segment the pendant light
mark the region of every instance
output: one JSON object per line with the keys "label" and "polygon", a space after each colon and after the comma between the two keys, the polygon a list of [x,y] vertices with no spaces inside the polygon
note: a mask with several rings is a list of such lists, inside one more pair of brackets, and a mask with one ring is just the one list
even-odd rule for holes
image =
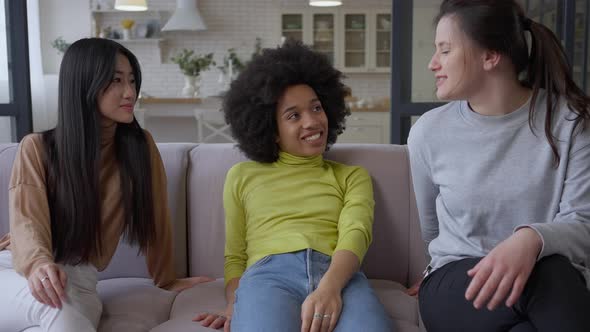
{"label": "pendant light", "polygon": [[114,7],[116,10],[127,11],[146,11],[147,9],[147,5],[146,0],[116,0],[115,3]]}
{"label": "pendant light", "polygon": [[325,7],[329,7],[338,6],[342,5],[342,1],[338,0],[309,0],[309,4],[310,6]]}

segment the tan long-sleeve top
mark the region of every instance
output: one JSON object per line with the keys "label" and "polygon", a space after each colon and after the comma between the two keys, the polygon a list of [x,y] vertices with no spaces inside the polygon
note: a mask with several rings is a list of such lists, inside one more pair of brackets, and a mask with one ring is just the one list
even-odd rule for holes
{"label": "tan long-sleeve top", "polygon": [[[30,134],[22,140],[14,163],[9,188],[10,235],[0,238],[0,251],[5,247],[12,251],[14,269],[27,278],[34,269],[41,264],[53,261],[50,221],[50,216],[46,190],[45,151],[41,134]],[[113,257],[123,230],[124,210],[120,186],[119,169],[115,156],[114,139],[116,124],[102,129],[101,138],[101,155],[99,176],[100,186],[102,229],[102,248],[101,253],[95,253],[89,261],[100,271],[106,268]],[[171,228],[167,201],[166,176],[161,158],[153,139],[148,132],[144,130],[151,157],[154,219],[156,230],[156,241],[148,245],[146,257],[149,272],[157,286],[163,288],[175,280],[172,249]]]}

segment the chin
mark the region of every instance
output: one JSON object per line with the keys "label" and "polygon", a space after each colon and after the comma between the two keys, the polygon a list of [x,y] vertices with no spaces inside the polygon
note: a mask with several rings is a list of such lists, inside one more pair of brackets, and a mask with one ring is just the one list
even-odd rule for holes
{"label": "chin", "polygon": [[133,116],[132,116],[128,118],[124,118],[116,121],[117,122],[127,124],[129,124],[133,122],[134,118]]}

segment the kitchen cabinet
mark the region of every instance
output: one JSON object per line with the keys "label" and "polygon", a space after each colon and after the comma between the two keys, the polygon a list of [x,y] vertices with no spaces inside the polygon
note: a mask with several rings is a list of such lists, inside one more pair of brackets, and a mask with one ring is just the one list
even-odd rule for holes
{"label": "kitchen cabinet", "polygon": [[336,67],[344,72],[358,72],[363,73],[378,72],[389,73],[390,67],[391,14],[386,10],[349,11],[337,9],[325,9],[306,9],[298,11],[283,11],[281,18],[281,35],[285,38],[291,38],[302,41],[320,52],[325,54]]}
{"label": "kitchen cabinet", "polygon": [[374,112],[368,111],[354,112],[347,118],[345,131],[339,136],[337,142],[340,143],[376,143],[387,144],[390,140],[390,119],[389,112],[379,111]]}

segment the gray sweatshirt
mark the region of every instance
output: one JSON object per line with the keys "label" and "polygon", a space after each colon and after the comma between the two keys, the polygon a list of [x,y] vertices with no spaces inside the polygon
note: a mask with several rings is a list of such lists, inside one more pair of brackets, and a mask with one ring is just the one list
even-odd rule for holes
{"label": "gray sweatshirt", "polygon": [[538,232],[544,244],[538,259],[554,254],[566,256],[583,273],[590,289],[590,123],[583,131],[580,125],[574,134],[574,114],[563,101],[559,103],[553,121],[553,132],[560,157],[559,167],[555,168],[552,151],[544,133],[546,99],[543,91],[537,99],[534,133],[528,123],[529,103],[511,113],[501,116],[484,116],[472,111],[466,101],[455,101],[425,113],[412,128],[408,141],[412,174],[423,238],[427,243],[433,269],[463,258],[485,256],[498,244],[519,228],[529,226]]}

